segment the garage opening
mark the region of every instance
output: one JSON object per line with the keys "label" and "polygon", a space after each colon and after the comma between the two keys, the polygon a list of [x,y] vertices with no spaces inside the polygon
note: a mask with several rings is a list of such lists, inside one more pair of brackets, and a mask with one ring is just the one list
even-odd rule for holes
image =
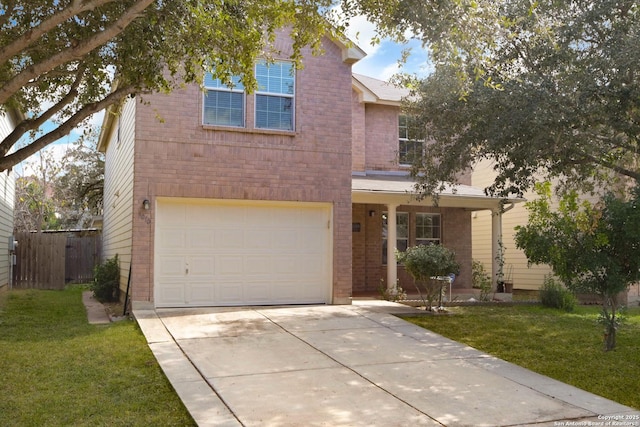
{"label": "garage opening", "polygon": [[330,204],[308,203],[185,199],[179,198],[158,198],[155,212],[154,283],[155,306],[160,307],[222,306],[328,303],[331,297],[332,259],[332,208]]}

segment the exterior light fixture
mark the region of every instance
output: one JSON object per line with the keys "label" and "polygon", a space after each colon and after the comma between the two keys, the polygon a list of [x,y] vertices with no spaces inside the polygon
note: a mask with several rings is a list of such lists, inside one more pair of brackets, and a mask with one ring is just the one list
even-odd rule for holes
{"label": "exterior light fixture", "polygon": [[150,201],[147,199],[145,199],[142,204],[144,210],[149,210],[150,208]]}

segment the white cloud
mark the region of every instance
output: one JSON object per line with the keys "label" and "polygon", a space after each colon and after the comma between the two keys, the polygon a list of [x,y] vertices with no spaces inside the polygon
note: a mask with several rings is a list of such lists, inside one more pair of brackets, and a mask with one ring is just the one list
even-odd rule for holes
{"label": "white cloud", "polygon": [[46,163],[50,159],[57,164],[66,155],[69,150],[73,148],[73,143],[75,139],[66,141],[63,139],[56,143],[49,145],[16,166],[14,170],[15,170],[18,176],[28,176],[36,174],[40,168],[41,162]]}
{"label": "white cloud", "polygon": [[376,36],[376,27],[363,16],[357,16],[349,20],[349,25],[346,32],[347,37],[357,44],[360,48],[366,52],[368,56],[373,56],[380,49],[380,44],[372,43],[372,41]]}
{"label": "white cloud", "polygon": [[[430,74],[433,68],[428,56],[428,51],[422,47],[420,41],[411,39],[411,34],[405,34],[409,44],[404,45],[387,38],[381,39],[379,43],[372,44],[371,42],[376,36],[376,26],[363,16],[357,16],[350,19],[346,35],[367,53],[366,57],[355,64],[352,68],[354,72],[383,80],[387,80],[395,74],[402,72],[413,73],[423,76]],[[411,46],[411,53],[405,64],[401,66],[397,63],[402,57],[402,50]]]}
{"label": "white cloud", "polygon": [[383,68],[380,72],[380,79],[385,81],[389,80],[392,76],[400,72],[401,72],[401,68],[397,62],[390,64]]}

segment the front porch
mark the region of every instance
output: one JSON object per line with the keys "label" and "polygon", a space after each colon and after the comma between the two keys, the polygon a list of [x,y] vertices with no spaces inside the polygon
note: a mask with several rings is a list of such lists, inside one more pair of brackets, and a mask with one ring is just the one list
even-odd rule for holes
{"label": "front porch", "polygon": [[[447,288],[443,297],[443,302],[446,306],[452,303],[452,305],[469,303],[474,302],[481,302],[480,293],[480,289],[469,289],[463,288],[451,290],[451,294],[449,294],[449,289]],[[423,302],[411,281],[407,288],[403,287],[406,297],[400,302],[405,305],[414,306],[422,306]],[[377,291],[354,291],[352,298],[354,300],[381,300],[385,299],[381,292]],[[518,297],[513,293],[502,293],[492,292],[489,296],[489,302],[510,302],[516,300],[523,300],[522,297]]]}
{"label": "front porch", "polygon": [[[461,269],[452,286],[452,292],[473,295],[471,268],[472,257],[471,244],[471,213],[480,210],[491,210],[493,220],[491,237],[493,254],[498,254],[502,226],[501,221],[502,213],[521,199],[506,200],[486,196],[482,190],[464,185],[459,185],[441,193],[437,204],[431,197],[419,198],[414,191],[415,182],[399,174],[369,174],[352,176],[352,281],[353,297],[380,296],[381,290],[394,288],[396,283],[409,293],[414,288],[413,280],[395,260],[395,249],[401,250],[420,244],[441,244],[455,251]],[[495,255],[491,273],[495,290],[498,268]]]}

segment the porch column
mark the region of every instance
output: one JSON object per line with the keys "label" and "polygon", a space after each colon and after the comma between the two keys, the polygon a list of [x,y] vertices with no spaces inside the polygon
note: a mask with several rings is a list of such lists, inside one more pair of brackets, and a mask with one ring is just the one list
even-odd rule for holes
{"label": "porch column", "polygon": [[387,206],[387,282],[387,289],[391,290],[395,289],[397,278],[397,262],[395,257],[395,253],[397,242],[397,224],[396,213],[397,205],[389,204]]}
{"label": "porch column", "polygon": [[497,283],[498,279],[502,280],[502,277],[498,277],[499,269],[498,261],[500,248],[500,241],[502,238],[502,215],[501,210],[492,210],[492,279],[492,285],[493,289],[497,289]]}

